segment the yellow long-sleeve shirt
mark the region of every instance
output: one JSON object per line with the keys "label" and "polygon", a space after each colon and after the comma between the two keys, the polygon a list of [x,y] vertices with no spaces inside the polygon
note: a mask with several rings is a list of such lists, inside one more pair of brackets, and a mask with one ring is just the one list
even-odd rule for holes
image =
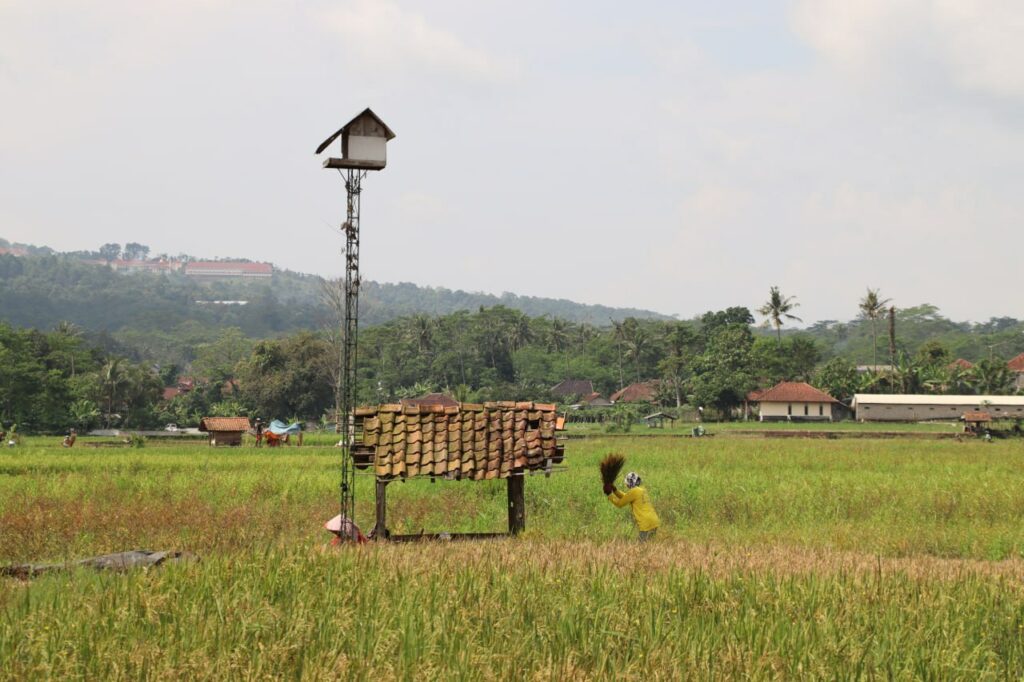
{"label": "yellow long-sleeve shirt", "polygon": [[651,503],[647,491],[640,485],[629,490],[625,493],[615,490],[607,497],[615,506],[620,507],[631,505],[631,510],[639,530],[644,532],[654,530],[660,526],[660,521]]}

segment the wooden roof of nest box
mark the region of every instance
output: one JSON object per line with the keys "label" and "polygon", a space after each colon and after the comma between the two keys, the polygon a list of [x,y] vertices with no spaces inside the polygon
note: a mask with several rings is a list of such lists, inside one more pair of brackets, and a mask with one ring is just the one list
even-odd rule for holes
{"label": "wooden roof of nest box", "polygon": [[316,154],[321,154],[339,135],[341,139],[341,158],[329,157],[323,163],[324,168],[341,169],[380,170],[386,166],[386,143],[395,137],[394,133],[371,109],[367,108],[323,142],[316,150]]}

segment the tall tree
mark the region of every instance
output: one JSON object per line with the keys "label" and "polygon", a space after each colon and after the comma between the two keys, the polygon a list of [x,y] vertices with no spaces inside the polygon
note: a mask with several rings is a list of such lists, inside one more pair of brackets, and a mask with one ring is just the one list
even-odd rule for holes
{"label": "tall tree", "polygon": [[888,321],[889,343],[890,364],[895,366],[896,362],[896,310],[895,306],[890,306],[888,310]]}
{"label": "tall tree", "polygon": [[106,243],[99,248],[99,253],[101,258],[109,262],[118,259],[121,254],[121,245],[114,243]]}
{"label": "tall tree", "polygon": [[113,415],[113,410],[117,396],[122,384],[126,381],[126,376],[121,358],[110,358],[102,368],[100,377],[107,406],[105,418],[105,425],[109,428]]}
{"label": "tall tree", "polygon": [[883,314],[891,299],[881,299],[878,289],[872,289],[868,288],[866,294],[859,304],[859,309],[860,313],[863,318],[871,321],[872,329],[873,365],[877,366],[877,322]]}
{"label": "tall tree", "polygon": [[619,378],[618,389],[624,388],[624,378],[622,362],[623,356],[623,352],[622,348],[626,338],[626,331],[624,323],[613,320],[611,320],[613,327],[613,335],[615,343]]}
{"label": "tall tree", "polygon": [[138,243],[130,242],[125,244],[123,252],[125,259],[130,260],[147,259],[150,249],[148,246]]}
{"label": "tall tree", "polygon": [[770,324],[776,329],[778,344],[781,348],[781,328],[785,320],[803,321],[798,317],[790,313],[800,304],[795,302],[795,296],[787,297],[782,295],[777,286],[771,286],[769,300],[759,309],[759,313],[766,318],[766,325]]}
{"label": "tall tree", "polygon": [[664,343],[666,354],[658,365],[664,383],[672,392],[676,407],[681,407],[683,396],[682,390],[689,364],[689,355],[695,340],[693,332],[687,324],[680,322],[671,323],[664,329],[662,338]]}

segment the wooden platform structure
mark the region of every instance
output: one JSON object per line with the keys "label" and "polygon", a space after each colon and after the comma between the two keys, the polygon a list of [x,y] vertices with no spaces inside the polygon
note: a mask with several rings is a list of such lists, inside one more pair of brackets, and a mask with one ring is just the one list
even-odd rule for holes
{"label": "wooden platform structure", "polygon": [[[433,538],[460,539],[517,534],[525,529],[524,476],[533,473],[551,474],[564,460],[564,447],[556,436],[564,422],[558,415],[554,404],[504,401],[479,404],[461,403],[454,405],[389,404],[355,409],[353,456],[356,469],[372,469],[376,479],[376,510],[375,537],[401,541]],[[386,489],[389,482],[417,477],[457,481],[506,479],[508,487],[508,532],[489,534],[424,534],[408,536],[390,536],[386,527]]]}
{"label": "wooden platform structure", "polygon": [[962,415],[961,419],[964,423],[964,429],[965,433],[978,434],[982,434],[989,426],[992,420],[991,412],[983,411],[967,411]]}

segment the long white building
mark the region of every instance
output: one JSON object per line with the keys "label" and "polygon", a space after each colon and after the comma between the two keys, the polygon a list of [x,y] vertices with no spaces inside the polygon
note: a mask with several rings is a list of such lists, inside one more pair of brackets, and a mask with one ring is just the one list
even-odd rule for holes
{"label": "long white building", "polygon": [[857,421],[906,421],[951,420],[959,419],[966,411],[984,411],[989,413],[993,419],[1024,418],[1024,396],[988,395],[856,394],[851,404]]}

